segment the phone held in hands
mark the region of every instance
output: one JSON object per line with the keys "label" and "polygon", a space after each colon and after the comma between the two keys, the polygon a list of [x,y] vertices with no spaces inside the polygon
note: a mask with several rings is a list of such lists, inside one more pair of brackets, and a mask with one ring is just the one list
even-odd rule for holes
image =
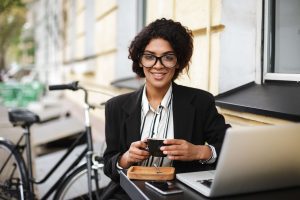
{"label": "phone held in hands", "polygon": [[184,191],[182,190],[176,186],[173,182],[169,181],[146,181],[145,183],[146,187],[148,187],[154,190],[159,193],[164,195],[175,194],[181,193]]}

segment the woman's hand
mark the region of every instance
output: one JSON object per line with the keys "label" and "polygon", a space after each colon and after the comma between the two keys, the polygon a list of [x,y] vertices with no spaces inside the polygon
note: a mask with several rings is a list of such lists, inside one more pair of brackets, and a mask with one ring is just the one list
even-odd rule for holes
{"label": "woman's hand", "polygon": [[191,160],[205,160],[210,158],[212,154],[210,147],[206,145],[195,145],[184,140],[178,139],[166,139],[163,143],[169,146],[163,146],[160,148],[163,152],[163,153],[167,155],[170,160],[193,161]]}
{"label": "woman's hand", "polygon": [[131,143],[130,147],[121,157],[119,161],[119,166],[123,168],[129,168],[132,164],[140,162],[148,158],[149,156],[149,152],[145,149],[147,148],[146,139],[144,139],[144,140]]}

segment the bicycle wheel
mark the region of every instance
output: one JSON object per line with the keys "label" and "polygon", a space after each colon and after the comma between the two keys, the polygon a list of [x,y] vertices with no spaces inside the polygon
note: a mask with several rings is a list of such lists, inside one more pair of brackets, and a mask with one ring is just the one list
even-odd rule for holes
{"label": "bicycle wheel", "polygon": [[23,159],[19,153],[16,149],[14,144],[11,142],[0,137],[0,199],[26,199],[26,194],[28,191],[28,178],[25,163]]}
{"label": "bicycle wheel", "polygon": [[[66,177],[62,183],[58,188],[56,193],[54,197],[54,199],[60,200],[77,199],[89,199],[88,195],[87,176],[87,168],[86,164],[85,164],[79,167],[75,170],[68,176]],[[110,179],[103,174],[103,170],[101,168],[99,169],[93,169],[92,172],[92,179],[93,199],[96,195],[97,193],[99,196],[102,191],[100,190],[107,185]],[[96,182],[98,183],[96,186]]]}

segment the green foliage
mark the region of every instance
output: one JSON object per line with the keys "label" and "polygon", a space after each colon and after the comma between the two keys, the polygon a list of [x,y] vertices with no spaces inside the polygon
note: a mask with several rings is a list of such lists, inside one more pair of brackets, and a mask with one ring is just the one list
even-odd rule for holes
{"label": "green foliage", "polygon": [[26,17],[25,14],[26,14],[24,9],[18,8],[11,8],[9,12],[2,12],[0,15],[0,24],[1,28],[0,31],[0,48],[4,46],[5,47],[10,43],[13,41],[17,40],[17,35],[18,37],[22,29],[22,27],[25,22]]}
{"label": "green foliage", "polygon": [[12,7],[24,7],[24,4],[20,1],[22,0],[1,0],[0,3],[0,14],[5,11],[9,10]]}
{"label": "green foliage", "polygon": [[26,20],[26,9],[24,5],[22,4],[21,0],[1,0],[0,3],[0,70],[5,67],[6,52],[7,52],[10,46],[14,46],[18,45],[19,41],[20,33],[21,35],[22,28]]}

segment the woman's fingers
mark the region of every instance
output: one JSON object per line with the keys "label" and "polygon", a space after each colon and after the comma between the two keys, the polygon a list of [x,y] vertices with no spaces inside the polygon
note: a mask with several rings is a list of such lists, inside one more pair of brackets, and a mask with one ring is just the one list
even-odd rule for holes
{"label": "woman's fingers", "polygon": [[144,156],[148,156],[149,154],[149,152],[145,150],[137,148],[130,148],[129,151],[129,153],[133,155]]}
{"label": "woman's fingers", "polygon": [[139,162],[140,162],[148,158],[149,156],[149,152],[143,149],[147,148],[145,143],[141,141],[136,141],[138,142],[133,142],[130,147],[128,151],[129,155],[128,156],[129,162],[134,162],[132,163]]}
{"label": "woman's fingers", "polygon": [[185,156],[176,156],[168,155],[168,158],[171,160],[187,160]]}
{"label": "woman's fingers", "polygon": [[172,150],[174,151],[164,151],[162,152],[166,155],[175,155],[173,156],[178,155],[184,155],[184,153],[180,151],[176,150]]}
{"label": "woman's fingers", "polygon": [[184,141],[185,143],[185,140],[177,139],[166,139],[165,141],[164,139],[164,144],[169,145],[179,145],[183,143]]}
{"label": "woman's fingers", "polygon": [[189,143],[184,140],[178,140],[174,139],[170,140],[170,138],[165,144],[169,146],[162,146],[160,149],[163,151],[182,151],[183,153],[189,150],[191,143]]}
{"label": "woman's fingers", "polygon": [[161,149],[165,155],[172,156],[187,156],[189,154],[188,149],[187,149],[183,147],[181,146],[183,145],[173,145],[171,146],[166,146],[161,148]]}
{"label": "woman's fingers", "polygon": [[199,148],[195,145],[184,140],[176,139],[168,139],[166,140],[165,140],[164,144],[166,144],[169,146],[162,146],[161,149],[165,155],[167,155],[170,160],[186,160],[184,161],[191,160],[197,160],[198,158]]}
{"label": "woman's fingers", "polygon": [[134,142],[130,145],[132,146],[139,149],[146,149],[147,145],[144,141],[138,141]]}

